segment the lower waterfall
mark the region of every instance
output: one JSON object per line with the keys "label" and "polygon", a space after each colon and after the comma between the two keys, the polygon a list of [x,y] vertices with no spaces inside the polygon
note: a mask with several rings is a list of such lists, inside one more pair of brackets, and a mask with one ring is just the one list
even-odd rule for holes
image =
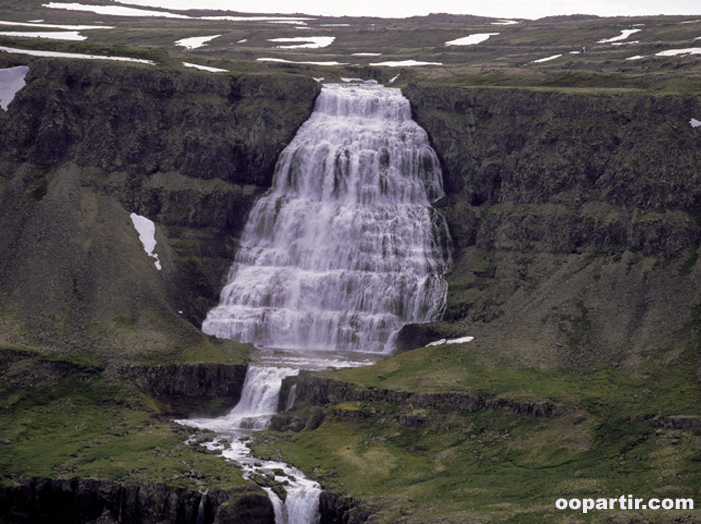
{"label": "lower waterfall", "polygon": [[[284,504],[272,488],[265,487],[274,506],[276,524],[317,524],[320,486],[289,465],[253,458],[246,444],[252,432],[267,428],[277,407],[282,379],[304,369],[366,365],[394,349],[394,339],[402,325],[439,319],[445,306],[447,286],[444,276],[451,263],[450,239],[444,219],[429,204],[443,196],[440,164],[424,130],[411,119],[410,105],[399,89],[373,85],[323,85],[313,113],[281,155],[276,168],[272,189],[255,204],[245,227],[240,246],[218,305],[208,313],[201,329],[208,334],[257,345],[256,364],[249,366],[240,402],[224,418],[180,420],[187,425],[214,430],[223,435],[206,445],[240,464],[246,478],[265,478],[284,485],[287,495]],[[291,393],[287,403],[295,402]]]}
{"label": "lower waterfall", "polygon": [[[216,418],[198,418],[177,420],[179,424],[216,431],[220,435],[212,441],[205,444],[208,449],[221,452],[222,456],[239,464],[244,473],[244,478],[263,478],[283,486],[287,494],[284,504],[273,488],[263,487],[273,504],[276,524],[318,524],[320,516],[318,511],[321,488],[318,483],[305,477],[303,472],[283,462],[258,459],[252,455],[247,443],[252,437],[253,432],[265,429],[269,426],[271,417],[275,414],[282,381],[285,377],[296,375],[300,369],[323,369],[329,365],[344,366],[358,366],[371,364],[372,360],[352,360],[348,358],[330,359],[328,353],[321,357],[288,353],[281,357],[278,351],[272,352],[263,350],[258,356],[258,362],[248,368],[240,400],[228,415]],[[283,366],[273,364],[282,360]]]}

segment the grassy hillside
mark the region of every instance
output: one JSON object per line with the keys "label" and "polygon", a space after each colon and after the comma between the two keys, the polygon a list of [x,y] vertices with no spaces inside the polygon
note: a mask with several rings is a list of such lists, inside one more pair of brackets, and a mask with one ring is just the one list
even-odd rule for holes
{"label": "grassy hillside", "polygon": [[[160,483],[194,490],[243,487],[238,470],[184,442],[188,435],[163,414],[171,407],[131,375],[129,369],[159,367],[167,384],[170,370],[199,364],[244,365],[250,347],[205,337],[197,327],[219,292],[250,205],[269,185],[277,154],[308,115],[319,88],[315,79],[372,78],[403,88],[442,159],[448,196],[435,205],[447,218],[455,248],[445,320],[407,330],[405,352],[367,368],[324,372],[322,377],[364,394],[366,399],[303,400],[257,440],[256,452],[294,463],[335,492],[353,497],[374,512],[374,521],[402,523],[701,522],[699,511],[582,513],[555,510],[555,499],[579,497],[691,497],[701,504],[701,349],[699,131],[688,120],[701,117],[699,56],[660,56],[661,51],[694,47],[701,25],[694,17],[557,17],[500,26],[483,17],[435,15],[405,20],[313,18],[298,24],[200,19],[212,12],[189,12],[189,18],[131,18],[47,9],[38,1],[11,0],[0,7],[0,19],[21,22],[40,18],[51,24],[110,24],[111,29],[85,30],[83,43],[0,36],[0,46],[149,59],[155,66],[45,59],[0,52],[0,67],[29,63],[28,85],[0,117],[0,435],[2,486],[25,484],[30,477],[107,479],[136,484]],[[162,273],[145,254],[129,218],[134,211],[155,220]],[[335,36],[333,44],[322,49],[279,49],[272,37]],[[174,44],[180,38],[222,34],[204,47],[189,51]],[[445,46],[449,40],[484,32],[500,33],[475,46]],[[455,346],[421,347],[429,339],[475,335],[475,341]],[[395,68],[369,65],[388,60],[420,60],[443,65]],[[477,409],[450,406],[452,395],[489,399]],[[183,61],[227,69],[227,74],[186,70]],[[331,66],[257,61],[261,56],[292,61],[339,62]],[[540,402],[558,407],[546,417],[525,408]],[[604,42],[633,27],[642,30],[619,42]]]}

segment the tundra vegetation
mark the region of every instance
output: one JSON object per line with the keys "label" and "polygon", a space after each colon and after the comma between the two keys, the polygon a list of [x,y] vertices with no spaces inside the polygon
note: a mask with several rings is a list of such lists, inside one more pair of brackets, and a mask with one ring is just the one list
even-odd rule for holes
{"label": "tundra vegetation", "polygon": [[[270,184],[277,155],[310,113],[320,85],[313,79],[371,78],[403,89],[443,164],[446,196],[434,205],[446,218],[455,247],[444,320],[405,328],[398,338],[398,353],[371,367],[301,375],[294,410],[280,414],[252,446],[261,457],[283,458],[320,481],[347,519],[410,523],[505,522],[695,522],[700,511],[580,513],[555,509],[555,499],[581,497],[692,498],[701,505],[701,263],[701,131],[688,123],[701,117],[701,54],[659,54],[699,46],[701,17],[554,17],[504,26],[484,17],[443,15],[404,19],[306,17],[303,24],[201,19],[231,13],[187,12],[189,18],[123,17],[45,8],[36,0],[6,0],[0,10],[0,21],[24,23],[106,25],[113,28],[81,31],[86,41],[69,41],[0,36],[0,47],[149,59],[154,65],[44,58],[0,51],[0,67],[30,65],[27,84],[0,117],[0,456],[0,518],[18,519],[6,494],[35,478],[90,480],[200,492],[253,493],[256,486],[242,478],[238,469],[197,444],[208,437],[174,424],[173,417],[226,411],[237,399],[250,346],[206,337],[197,328],[224,283],[248,210]],[[128,215],[134,211],[155,221],[160,273],[142,250]],[[281,49],[270,39],[306,36],[334,36],[332,44],[316,49]],[[178,39],[222,35],[193,50],[174,45]],[[471,335],[474,342],[424,348],[431,340]],[[446,42],[482,33],[498,33],[476,44],[445,46]],[[438,66],[388,67],[372,63],[407,60],[442,63]],[[217,74],[185,68],[183,61],[228,70]],[[601,42],[634,28],[641,30],[618,42]],[[7,26],[2,31],[47,31],[41,27]],[[335,62],[330,66],[291,62]]]}

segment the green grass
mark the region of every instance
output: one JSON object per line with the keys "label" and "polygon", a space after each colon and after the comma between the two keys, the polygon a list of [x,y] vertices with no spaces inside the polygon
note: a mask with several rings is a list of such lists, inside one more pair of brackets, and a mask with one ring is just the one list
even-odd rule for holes
{"label": "green grass", "polygon": [[[564,497],[616,497],[629,494],[646,498],[657,496],[701,498],[701,428],[678,430],[664,428],[663,417],[675,415],[698,416],[701,392],[693,372],[698,350],[692,343],[675,362],[662,362],[669,349],[648,355],[648,364],[636,371],[612,368],[584,374],[558,370],[541,370],[511,363],[495,355],[477,356],[469,344],[424,348],[398,355],[373,366],[326,373],[364,387],[421,392],[483,392],[510,399],[554,401],[565,408],[563,416],[546,419],[515,415],[503,409],[478,412],[439,411],[380,401],[346,402],[335,407],[318,429],[296,433],[267,433],[257,444],[256,451],[263,455],[291,461],[329,487],[374,503],[382,522],[395,522],[398,515],[406,515],[406,523],[438,521],[438,515],[463,521],[478,517],[497,522],[541,523],[568,516],[554,509],[555,500]],[[408,414],[428,421],[424,427],[407,427],[403,422]],[[604,514],[583,517],[569,512],[569,517],[581,518],[583,522],[603,522]],[[644,522],[655,522],[661,516],[647,513]]]}
{"label": "green grass", "polygon": [[[0,396],[0,437],[3,441],[0,457],[0,481],[31,478],[37,476],[52,478],[95,478],[134,483],[162,482],[171,485],[200,490],[196,480],[203,480],[207,488],[247,485],[236,468],[218,457],[205,454],[200,446],[191,446],[184,443],[193,430],[179,426],[167,419],[160,417],[152,400],[124,381],[106,378],[101,363],[83,355],[57,356],[38,356],[34,353],[20,348],[0,348],[4,357],[11,353],[15,358],[0,369],[4,378]],[[23,381],[21,386],[12,383],[13,379]]]}

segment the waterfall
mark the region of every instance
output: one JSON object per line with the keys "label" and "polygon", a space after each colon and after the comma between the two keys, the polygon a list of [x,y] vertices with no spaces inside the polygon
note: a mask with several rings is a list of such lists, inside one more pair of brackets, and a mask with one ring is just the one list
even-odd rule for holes
{"label": "waterfall", "polygon": [[[277,408],[282,379],[303,369],[363,365],[393,348],[395,334],[406,323],[435,320],[444,310],[447,285],[443,277],[450,264],[450,240],[444,220],[429,204],[443,195],[441,172],[435,152],[429,146],[426,133],[412,120],[409,103],[398,89],[375,86],[324,85],[314,111],[279,158],[271,190],[255,204],[243,233],[242,241],[218,305],[208,313],[202,328],[206,334],[258,344],[257,364],[249,366],[240,401],[228,415],[214,419],[192,419],[179,422],[229,435],[229,440],[218,438],[206,445],[241,465],[245,478],[267,477],[268,481],[284,484],[287,495],[284,503],[266,481],[264,488],[273,504],[276,524],[318,524],[320,485],[285,463],[255,459],[246,445],[251,430],[266,429]],[[294,407],[295,389],[291,389],[285,409]],[[351,352],[363,352],[361,360]]]}
{"label": "waterfall", "polygon": [[430,207],[430,203],[443,195],[441,172],[435,152],[430,148],[426,132],[411,119],[410,105],[399,89],[370,85],[323,85],[313,113],[278,159],[271,191],[256,203],[243,232],[241,245],[220,298],[220,304],[209,312],[202,328],[205,333],[267,347],[384,352],[392,350],[394,336],[404,323],[423,322],[439,317],[444,307],[447,285],[443,277],[449,265],[449,238],[443,218]]}
{"label": "waterfall", "polygon": [[[284,504],[271,488],[265,487],[274,509],[276,524],[317,524],[319,517],[318,508],[321,489],[318,483],[306,478],[300,470],[281,462],[257,459],[252,456],[246,442],[250,437],[250,431],[266,429],[269,425],[271,416],[275,414],[281,385],[283,378],[298,373],[298,369],[268,366],[249,366],[243,388],[241,399],[231,412],[225,416],[211,419],[204,418],[177,420],[180,424],[213,430],[230,436],[230,440],[216,439],[208,444],[209,448],[221,451],[223,456],[237,462],[243,470],[245,479],[253,475],[266,477],[272,481],[285,485],[287,496]],[[198,513],[198,524],[200,513],[203,517],[205,494],[201,498]]]}

